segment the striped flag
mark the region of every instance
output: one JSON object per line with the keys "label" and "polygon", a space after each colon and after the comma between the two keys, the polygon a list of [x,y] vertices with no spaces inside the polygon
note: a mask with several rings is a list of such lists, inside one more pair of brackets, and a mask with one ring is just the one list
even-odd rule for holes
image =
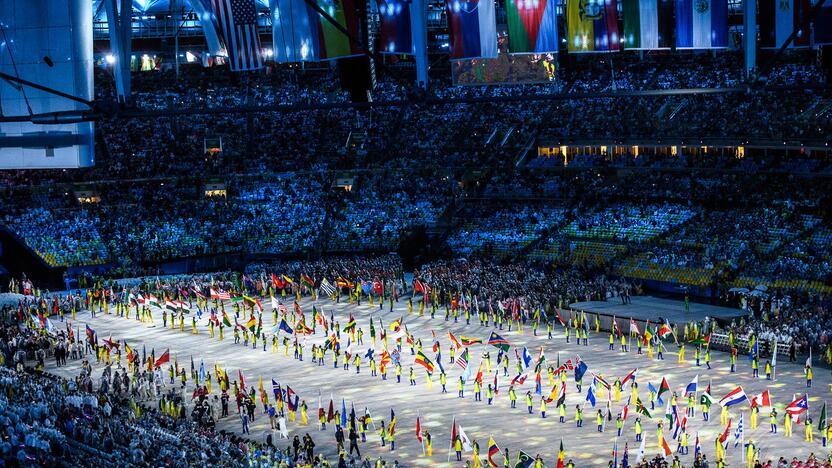
{"label": "striped flag", "polygon": [[263,59],[261,53],[261,46],[257,26],[257,14],[255,0],[213,0],[213,6],[218,22],[219,35],[223,37],[232,71],[242,71],[263,68]]}
{"label": "striped flag", "polygon": [[739,421],[734,434],[735,439],[734,446],[735,448],[738,447],[740,441],[742,437],[744,429],[744,423],[743,416],[744,416],[741,412],[740,416]]}

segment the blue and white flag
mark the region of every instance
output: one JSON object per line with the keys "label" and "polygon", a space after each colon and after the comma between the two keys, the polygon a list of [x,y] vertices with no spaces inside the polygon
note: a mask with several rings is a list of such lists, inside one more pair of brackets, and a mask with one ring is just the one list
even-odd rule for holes
{"label": "blue and white flag", "polygon": [[695,393],[697,392],[698,380],[698,374],[686,387],[685,393]]}
{"label": "blue and white flag", "polygon": [[528,369],[532,360],[532,358],[527,348],[524,345],[522,356],[522,360],[524,369]]}
{"label": "blue and white flag", "polygon": [[742,438],[744,427],[743,415],[741,412],[738,424],[735,430],[734,437],[735,437],[734,448],[738,447],[739,443]]}
{"label": "blue and white flag", "polygon": [[728,5],[727,0],[676,0],[676,42],[677,48],[707,49],[712,48],[726,48],[728,44]]}
{"label": "blue and white flag", "polygon": [[588,390],[587,394],[586,401],[590,402],[591,406],[594,407],[596,406],[596,398],[592,387],[591,386]]}

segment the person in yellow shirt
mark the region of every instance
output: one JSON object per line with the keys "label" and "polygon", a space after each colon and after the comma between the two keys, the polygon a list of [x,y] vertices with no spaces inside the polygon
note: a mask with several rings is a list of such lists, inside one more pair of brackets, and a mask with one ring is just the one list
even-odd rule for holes
{"label": "person in yellow shirt", "polygon": [[791,415],[787,412],[785,413],[784,422],[785,436],[787,437],[791,437],[792,435],[792,422]]}
{"label": "person in yellow shirt", "polygon": [[812,420],[808,415],[804,421],[805,436],[805,440],[808,442],[813,442],[813,433]]}
{"label": "person in yellow shirt", "polygon": [[684,363],[685,361],[685,346],[683,343],[680,347],[679,353],[678,354],[678,358],[677,362],[680,363]]}
{"label": "person in yellow shirt", "polygon": [[757,427],[759,408],[758,406],[753,406],[751,409],[751,429],[756,429]]}
{"label": "person in yellow shirt", "polygon": [[541,414],[541,418],[545,418],[546,416],[546,412],[547,406],[545,397],[541,397],[540,408]]}

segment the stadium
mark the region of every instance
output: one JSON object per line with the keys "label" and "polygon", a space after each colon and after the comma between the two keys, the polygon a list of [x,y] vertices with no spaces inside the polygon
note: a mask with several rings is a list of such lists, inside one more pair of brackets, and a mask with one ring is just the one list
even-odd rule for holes
{"label": "stadium", "polygon": [[0,450],[4,466],[501,467],[832,467],[827,401],[832,395],[832,104],[832,1],[800,0],[5,0],[0,3]]}

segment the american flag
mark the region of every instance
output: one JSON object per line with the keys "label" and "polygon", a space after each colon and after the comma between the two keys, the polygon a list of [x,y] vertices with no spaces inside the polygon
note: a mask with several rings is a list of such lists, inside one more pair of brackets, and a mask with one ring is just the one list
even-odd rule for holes
{"label": "american flag", "polygon": [[464,370],[467,368],[469,360],[469,354],[467,349],[466,348],[456,360],[456,364],[462,368]]}
{"label": "american flag", "polygon": [[213,0],[213,5],[218,22],[219,32],[225,43],[231,68],[234,71],[239,71],[263,68],[260,39],[258,33],[255,0]]}

